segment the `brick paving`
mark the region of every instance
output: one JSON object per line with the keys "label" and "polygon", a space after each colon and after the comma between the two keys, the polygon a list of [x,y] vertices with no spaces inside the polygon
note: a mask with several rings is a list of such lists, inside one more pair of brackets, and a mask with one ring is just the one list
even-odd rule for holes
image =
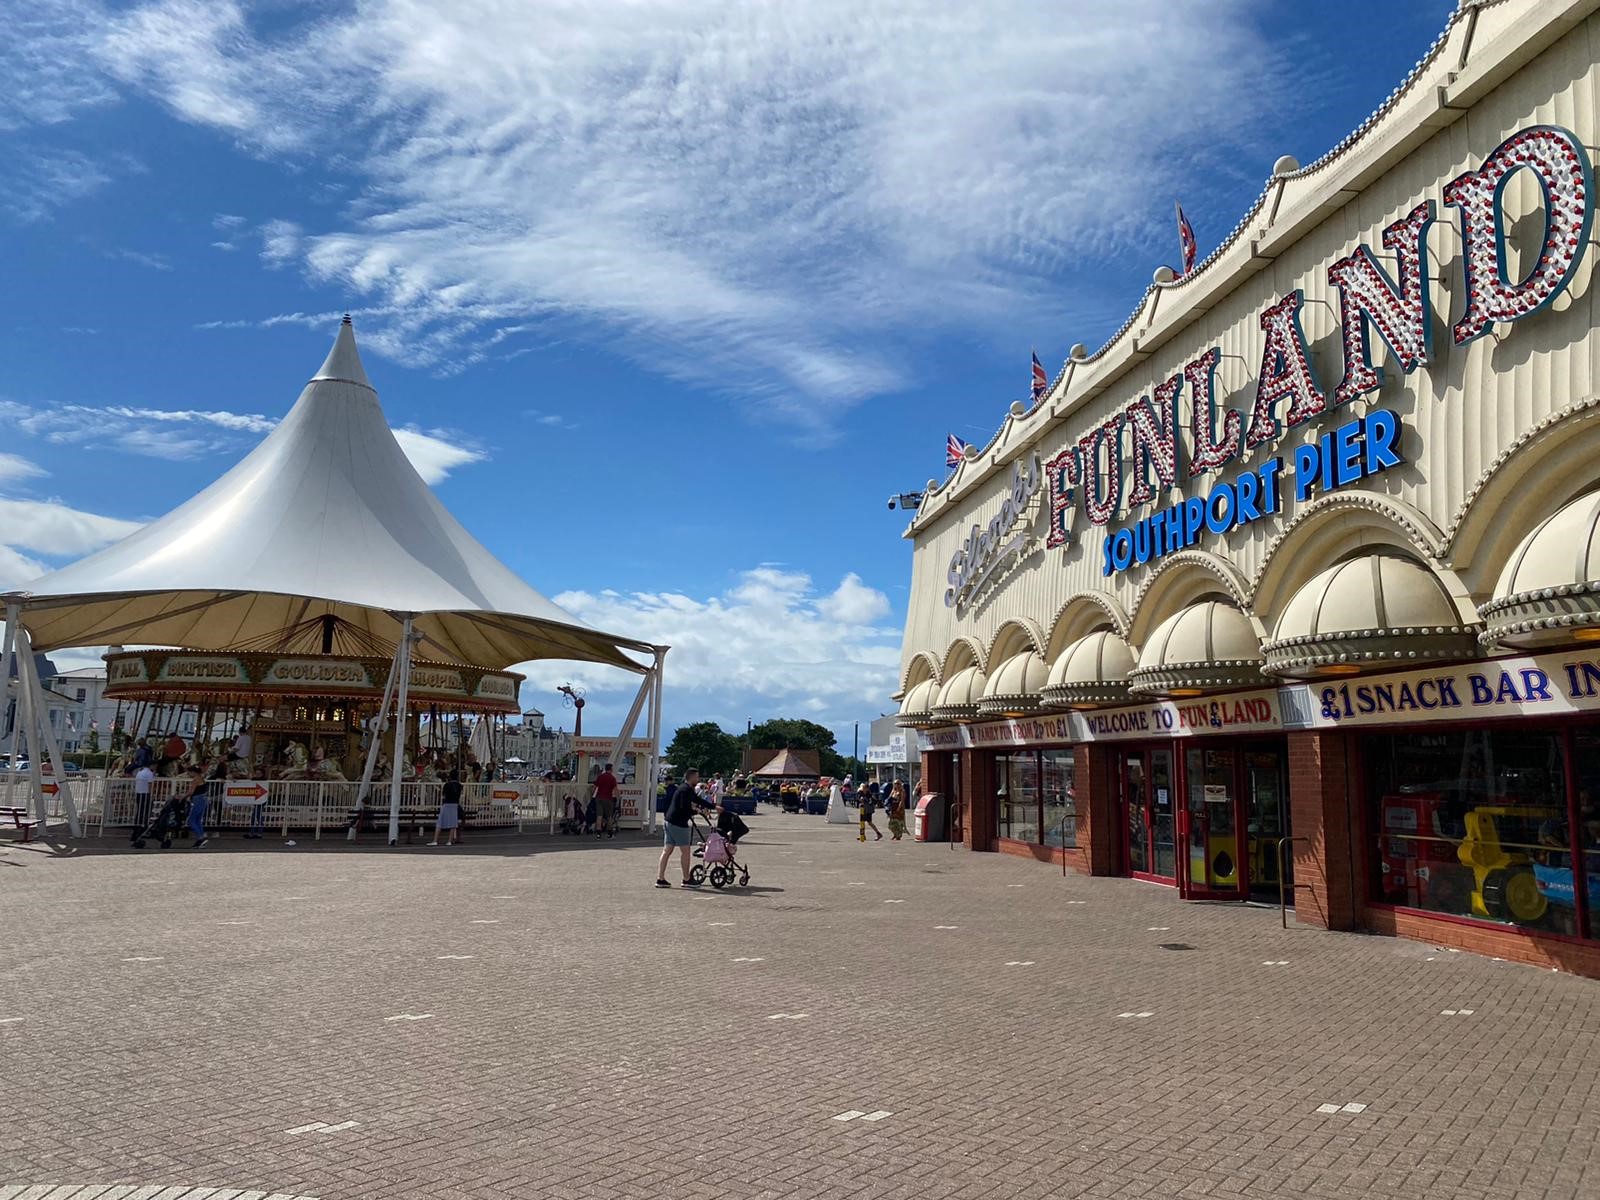
{"label": "brick paving", "polygon": [[1392,939],[1278,927],[1277,911],[1181,903],[1170,890],[1131,881],[1070,876],[1029,861],[912,844],[856,843],[852,830],[805,817],[762,814],[746,845],[753,887],[725,894],[653,890],[655,845],[526,838],[443,849],[221,841],[199,851],[74,853],[0,842],[0,1117],[0,1197],[310,1197],[863,1197],[1444,1198],[1600,1197],[1600,983]]}

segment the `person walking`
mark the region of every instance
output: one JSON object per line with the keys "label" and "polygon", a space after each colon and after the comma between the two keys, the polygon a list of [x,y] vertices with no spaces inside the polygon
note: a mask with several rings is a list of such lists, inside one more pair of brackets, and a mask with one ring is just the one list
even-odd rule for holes
{"label": "person walking", "polygon": [[606,762],[602,771],[595,781],[592,794],[597,806],[598,818],[597,837],[616,836],[616,796],[619,782],[612,769],[612,763]]}
{"label": "person walking", "polygon": [[209,809],[210,799],[208,788],[209,782],[203,770],[197,769],[192,772],[192,786],[189,794],[188,827],[194,837],[193,849],[198,849],[204,846],[208,840],[205,828],[205,820]]}
{"label": "person walking", "polygon": [[448,835],[445,845],[459,841],[459,828],[461,821],[461,801],[463,790],[459,770],[453,770],[443,788],[439,812],[436,821],[434,840],[427,844],[431,846],[439,846],[441,833]]}
{"label": "person walking", "polygon": [[696,811],[707,807],[700,799],[696,790],[699,779],[698,769],[690,768],[684,772],[683,782],[670,794],[664,818],[664,842],[658,865],[658,876],[654,886],[661,888],[671,887],[665,877],[668,864],[675,847],[679,853],[683,887],[698,886],[691,877],[691,818]]}
{"label": "person walking", "polygon": [[905,820],[907,800],[903,782],[897,778],[890,787],[887,812],[889,830],[894,841],[901,840],[905,832]]}
{"label": "person walking", "polygon": [[875,796],[870,789],[863,787],[857,791],[859,819],[859,841],[865,842],[867,830],[871,828],[876,840],[882,840],[882,834],[873,822],[873,816],[877,801]]}
{"label": "person walking", "polygon": [[129,841],[137,841],[150,824],[152,799],[151,794],[153,782],[157,777],[147,761],[134,774],[133,785],[136,813],[133,833]]}

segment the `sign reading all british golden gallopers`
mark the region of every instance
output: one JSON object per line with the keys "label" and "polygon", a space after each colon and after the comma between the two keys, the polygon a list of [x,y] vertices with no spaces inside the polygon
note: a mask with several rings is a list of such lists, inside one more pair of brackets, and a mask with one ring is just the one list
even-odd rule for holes
{"label": "sign reading all british golden gallopers", "polygon": [[[108,680],[106,695],[114,699],[156,695],[198,697],[209,695],[382,697],[391,663],[387,659],[349,656],[296,656],[255,653],[223,654],[160,649],[107,656]],[[408,692],[414,702],[440,702],[497,712],[517,713],[521,675],[466,666],[419,662],[412,667]]]}

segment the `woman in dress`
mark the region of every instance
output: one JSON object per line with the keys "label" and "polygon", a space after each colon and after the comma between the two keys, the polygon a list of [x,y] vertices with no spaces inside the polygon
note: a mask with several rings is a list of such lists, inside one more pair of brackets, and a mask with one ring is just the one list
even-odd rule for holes
{"label": "woman in dress", "polygon": [[902,780],[895,779],[891,786],[888,803],[888,824],[893,840],[900,841],[905,832],[906,794]]}
{"label": "woman in dress", "polygon": [[446,845],[453,844],[459,841],[459,828],[461,820],[461,799],[463,790],[459,771],[453,770],[444,786],[438,816],[436,822],[435,839],[428,844],[435,847],[441,844],[439,840],[441,834],[447,834]]}

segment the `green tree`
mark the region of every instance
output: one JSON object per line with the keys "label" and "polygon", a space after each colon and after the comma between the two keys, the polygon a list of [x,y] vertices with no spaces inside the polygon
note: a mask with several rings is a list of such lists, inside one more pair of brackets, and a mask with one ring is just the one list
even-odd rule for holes
{"label": "green tree", "polygon": [[100,742],[98,730],[92,726],[86,738],[86,748],[87,752],[92,754],[100,752]]}
{"label": "green tree", "polygon": [[698,768],[705,777],[719,772],[729,776],[740,765],[740,742],[713,721],[702,721],[679,727],[665,752],[665,757],[679,773],[690,767]]}

